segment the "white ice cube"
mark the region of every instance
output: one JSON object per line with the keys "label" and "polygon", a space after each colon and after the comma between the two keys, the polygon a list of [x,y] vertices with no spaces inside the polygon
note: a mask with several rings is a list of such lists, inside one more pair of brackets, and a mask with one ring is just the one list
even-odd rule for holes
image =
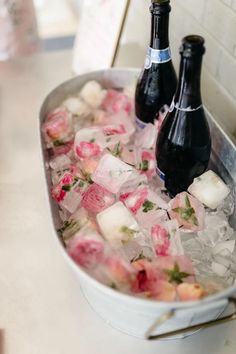
{"label": "white ice cube", "polygon": [[188,189],[188,192],[199,200],[209,208],[214,209],[225,199],[230,192],[230,190],[228,187],[217,174],[210,170],[200,176],[194,179],[194,181]]}
{"label": "white ice cube", "polygon": [[88,103],[91,107],[96,108],[98,108],[101,104],[106,94],[106,91],[102,89],[101,85],[98,82],[94,81],[88,81],[83,87],[80,92],[80,95],[86,103]]}
{"label": "white ice cube", "polygon": [[88,114],[91,110],[87,104],[80,99],[76,97],[70,97],[63,102],[63,106],[67,108],[67,110],[71,112],[72,114],[80,116],[80,115],[84,115]]}
{"label": "white ice cube", "polygon": [[105,154],[100,160],[98,165],[96,169],[92,175],[92,180],[99,185],[105,188],[109,191],[115,194],[119,191],[121,187],[135,171],[131,166],[125,163],[119,159],[109,154]]}
{"label": "white ice cube", "polygon": [[233,253],[235,246],[235,240],[231,240],[227,241],[223,241],[218,243],[213,249],[213,255],[220,254],[224,255],[226,250],[230,252],[231,253]]}
{"label": "white ice cube", "polygon": [[149,149],[153,147],[155,143],[157,136],[157,129],[153,124],[149,123],[145,128],[136,134],[135,145],[144,149]]}
{"label": "white ice cube", "polygon": [[97,221],[100,228],[101,232],[113,248],[118,248],[128,242],[136,236],[139,231],[139,226],[135,219],[131,213],[124,205],[122,202],[117,202],[110,207],[97,214]]}

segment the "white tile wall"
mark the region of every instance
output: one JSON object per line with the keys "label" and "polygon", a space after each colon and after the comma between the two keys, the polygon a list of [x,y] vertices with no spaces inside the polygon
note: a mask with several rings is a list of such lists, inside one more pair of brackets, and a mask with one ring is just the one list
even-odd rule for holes
{"label": "white tile wall", "polygon": [[[204,57],[204,61],[202,77],[202,90],[204,102],[206,106],[213,114],[229,135],[235,134],[235,142],[236,140],[236,0],[171,0],[172,8],[170,23],[170,36],[172,53],[174,64],[178,73],[179,61],[179,54],[178,52],[181,40],[186,34],[200,34],[206,39],[206,54]],[[149,42],[150,22],[150,17],[148,9],[151,1],[132,0],[129,15],[126,24],[124,34],[116,65],[123,66],[142,66],[144,61],[145,52]]]}

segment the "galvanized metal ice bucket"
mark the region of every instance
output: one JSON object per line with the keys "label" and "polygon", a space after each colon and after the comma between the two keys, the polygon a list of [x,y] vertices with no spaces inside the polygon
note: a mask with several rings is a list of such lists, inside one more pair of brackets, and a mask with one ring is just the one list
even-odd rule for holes
{"label": "galvanized metal ice bucket", "polygon": [[[169,337],[182,338],[194,332],[200,328],[216,324],[235,319],[236,317],[235,313],[236,301],[233,296],[236,294],[236,284],[214,295],[208,297],[200,301],[188,302],[173,302],[169,303],[143,299],[138,298],[121,293],[109,288],[92,278],[68,256],[56,232],[59,220],[58,208],[50,197],[50,192],[48,194],[51,209],[52,221],[54,225],[54,235],[55,241],[66,261],[71,268],[77,275],[83,292],[92,308],[108,323],[112,326],[123,332],[137,337],[149,339],[156,339]],[[89,80],[97,80],[105,87],[121,88],[133,82],[139,76],[139,70],[133,69],[111,69],[101,71],[93,72],[79,76],[64,83],[51,92],[45,100],[42,106],[40,114],[40,127],[42,123],[46,113],[50,110],[57,107],[65,98],[79,92],[80,88]],[[211,129],[213,141],[213,150],[211,161],[214,170],[219,173],[224,180],[231,185],[234,192],[236,188],[236,148],[219,126],[215,121],[213,117],[208,113],[208,117]],[[41,138],[46,180],[49,192],[51,186],[51,182],[49,172],[46,167],[48,159],[48,156],[43,138]],[[231,221],[232,225],[236,227],[236,214],[233,214]],[[218,319],[224,311],[224,319]]]}

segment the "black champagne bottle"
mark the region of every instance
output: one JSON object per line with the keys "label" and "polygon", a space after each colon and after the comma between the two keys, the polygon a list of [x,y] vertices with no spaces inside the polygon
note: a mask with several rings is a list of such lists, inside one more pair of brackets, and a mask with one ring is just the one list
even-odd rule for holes
{"label": "black champagne bottle", "polygon": [[172,63],[169,45],[169,14],[171,9],[169,0],[152,0],[152,4],[150,8],[151,16],[151,32],[150,47],[148,47],[144,68],[140,76],[136,87],[135,100],[136,122],[137,127],[142,129],[149,123],[154,123],[155,119],[161,119],[166,113],[172,101],[173,96],[176,90],[177,82],[176,74]]}
{"label": "black champagne bottle", "polygon": [[202,58],[205,51],[204,40],[201,36],[191,35],[184,38],[180,50],[181,57],[179,81],[177,90],[169,111],[161,127],[156,144],[157,172],[160,177],[165,181],[165,187],[172,196],[187,189],[192,182],[194,178],[202,174],[207,168],[211,150],[211,140],[209,128],[202,104],[200,85]]}

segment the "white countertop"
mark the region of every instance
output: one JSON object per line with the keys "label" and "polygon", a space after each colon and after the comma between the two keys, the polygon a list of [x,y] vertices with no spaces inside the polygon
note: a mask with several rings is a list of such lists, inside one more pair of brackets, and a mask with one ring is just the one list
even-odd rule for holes
{"label": "white countertop", "polygon": [[50,54],[44,54],[33,57],[0,64],[0,334],[0,339],[4,342],[0,350],[0,354],[156,354],[160,353],[171,354],[187,354],[236,353],[236,321],[205,330],[183,340],[155,342],[148,342],[125,335],[110,327],[93,312],[83,297],[76,277],[63,258],[55,242],[50,215],[41,157],[38,124],[38,114],[41,103],[49,91],[63,81],[71,77],[71,52],[61,52]]}

